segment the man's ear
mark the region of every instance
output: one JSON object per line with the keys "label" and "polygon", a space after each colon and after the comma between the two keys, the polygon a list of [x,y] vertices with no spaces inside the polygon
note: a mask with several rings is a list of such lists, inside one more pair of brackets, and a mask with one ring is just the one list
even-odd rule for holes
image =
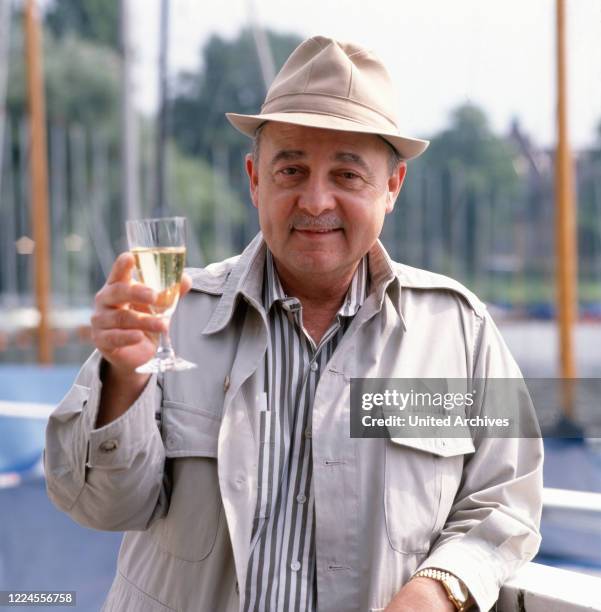
{"label": "man's ear", "polygon": [[389,178],[387,184],[388,194],[387,192],[386,213],[390,213],[393,210],[396,200],[404,182],[407,170],[407,165],[404,161],[399,163],[398,167]]}
{"label": "man's ear", "polygon": [[258,208],[258,165],[256,164],[252,154],[248,153],[245,158],[245,166],[249,181],[249,189],[252,202],[255,207]]}

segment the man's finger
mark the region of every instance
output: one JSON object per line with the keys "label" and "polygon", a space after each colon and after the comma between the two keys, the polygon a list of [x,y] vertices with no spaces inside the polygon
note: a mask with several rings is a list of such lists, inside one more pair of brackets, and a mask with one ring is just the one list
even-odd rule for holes
{"label": "man's finger", "polygon": [[102,307],[117,307],[132,303],[145,305],[152,304],[156,299],[156,293],[150,288],[138,283],[132,284],[118,281],[105,286],[97,296],[97,306]]}
{"label": "man's finger", "polygon": [[129,252],[124,252],[119,255],[115,261],[110,271],[106,283],[111,284],[117,282],[128,282],[131,278],[131,271],[135,264],[134,256]]}
{"label": "man's finger", "polygon": [[190,289],[192,285],[192,281],[191,277],[187,274],[183,272],[180,285],[180,296],[182,296],[186,294]]}
{"label": "man's finger", "polygon": [[144,335],[142,331],[136,330],[100,330],[95,336],[95,344],[100,351],[109,352],[113,351],[119,348],[136,344],[144,339]]}
{"label": "man's finger", "polygon": [[165,320],[159,317],[141,313],[130,309],[114,308],[112,309],[104,309],[92,315],[92,325],[98,330],[125,329],[135,329],[154,333],[158,333],[166,331],[167,327]]}

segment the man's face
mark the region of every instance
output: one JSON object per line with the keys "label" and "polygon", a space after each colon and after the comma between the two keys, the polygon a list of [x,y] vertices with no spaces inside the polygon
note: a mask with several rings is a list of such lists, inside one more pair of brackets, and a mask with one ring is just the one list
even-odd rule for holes
{"label": "man's face", "polygon": [[258,208],[260,226],[267,244],[281,269],[296,278],[307,278],[311,275],[341,276],[349,273],[374,244],[381,231],[385,214],[391,212],[405,174],[405,163],[390,176],[388,147],[378,136],[281,124],[269,123],[262,129],[258,167],[249,154],[246,161],[253,204]]}

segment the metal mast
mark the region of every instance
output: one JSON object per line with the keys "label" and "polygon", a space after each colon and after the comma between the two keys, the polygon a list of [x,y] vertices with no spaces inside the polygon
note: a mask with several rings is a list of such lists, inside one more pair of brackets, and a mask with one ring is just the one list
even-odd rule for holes
{"label": "metal mast", "polygon": [[26,0],[24,14],[28,99],[30,123],[30,147],[31,209],[34,245],[35,295],[40,318],[38,330],[38,358],[41,363],[49,364],[52,360],[51,334],[49,318],[50,294],[50,252],[48,218],[48,199],[47,148],[46,129],[40,25],[34,0]]}
{"label": "metal mast", "polygon": [[122,133],[122,192],[125,204],[124,211],[124,217],[131,219],[140,217],[139,166],[138,143],[138,131],[137,120],[133,103],[132,68],[132,43],[130,31],[130,0],[120,0],[121,49],[122,54],[121,73],[121,111]]}
{"label": "metal mast", "polygon": [[0,187],[1,189],[3,164],[4,142],[4,134],[6,122],[6,92],[8,72],[8,61],[10,49],[11,13],[11,1],[0,2]]}
{"label": "metal mast", "polygon": [[169,17],[169,0],[161,0],[160,27],[159,76],[159,108],[157,138],[156,165],[156,216],[165,216],[167,207],[166,202],[166,146],[167,136],[168,72]]}
{"label": "metal mast", "polygon": [[556,237],[558,320],[559,326],[561,378],[574,378],[576,372],[573,347],[573,325],[576,317],[577,305],[577,250],[575,205],[574,201],[572,157],[569,142],[567,116],[567,72],[566,59],[565,0],[556,0],[557,38],[557,138],[555,190],[556,204]]}
{"label": "metal mast", "polygon": [[254,0],[249,0],[248,5],[249,19],[254,40],[263,80],[266,92],[268,90],[276,74],[275,65],[272,52],[264,29],[259,24],[257,15],[258,15],[257,9]]}

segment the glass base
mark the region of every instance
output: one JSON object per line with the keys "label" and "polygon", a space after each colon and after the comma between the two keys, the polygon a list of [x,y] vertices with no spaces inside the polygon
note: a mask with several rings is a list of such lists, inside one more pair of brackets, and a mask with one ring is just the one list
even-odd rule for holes
{"label": "glass base", "polygon": [[136,368],[136,372],[145,374],[160,373],[168,371],[186,371],[197,367],[197,364],[188,361],[174,355],[161,359],[155,357],[144,364]]}

